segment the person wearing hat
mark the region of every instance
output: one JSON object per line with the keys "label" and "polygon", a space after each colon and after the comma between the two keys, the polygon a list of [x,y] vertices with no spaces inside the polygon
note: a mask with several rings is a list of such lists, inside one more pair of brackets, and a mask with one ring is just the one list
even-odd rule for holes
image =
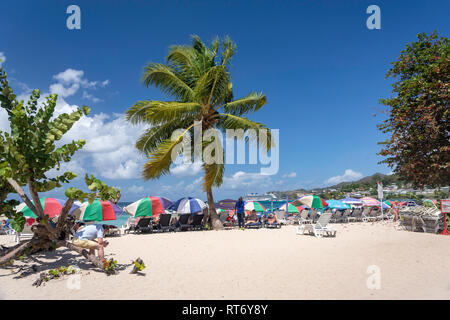
{"label": "person wearing hat", "polygon": [[77,222],[74,227],[75,232],[74,236],[72,240],[72,244],[85,249],[89,249],[89,253],[92,255],[95,255],[95,250],[99,251],[98,252],[98,257],[102,260],[104,260],[104,249],[109,243],[103,240],[104,234],[108,231],[109,227],[107,226],[103,226],[100,224],[92,224],[84,226],[81,222]]}

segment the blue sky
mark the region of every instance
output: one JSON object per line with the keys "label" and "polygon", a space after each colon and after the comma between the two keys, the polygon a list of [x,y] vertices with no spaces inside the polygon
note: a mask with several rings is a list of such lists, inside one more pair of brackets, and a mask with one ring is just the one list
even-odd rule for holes
{"label": "blue sky", "polygon": [[[31,88],[40,88],[42,93],[59,92],[61,112],[84,104],[91,107],[93,113],[69,134],[68,138],[86,138],[87,145],[67,168],[79,173],[93,173],[110,184],[122,188],[123,201],[133,201],[145,195],[162,195],[174,199],[186,195],[206,198],[200,187],[201,173],[198,167],[177,169],[175,174],[153,181],[143,181],[140,177],[140,169],[145,160],[133,149],[133,143],[143,128],[129,126],[121,116],[127,108],[140,99],[166,99],[156,88],[145,88],[140,82],[142,68],[149,62],[163,62],[171,44],[189,44],[191,34],[197,34],[207,43],[215,36],[229,35],[237,44],[237,52],[233,58],[231,72],[235,98],[253,91],[263,91],[267,96],[267,105],[250,118],[280,131],[279,155],[280,165],[279,173],[273,176],[261,176],[259,165],[226,165],[225,184],[213,193],[217,199],[235,197],[247,193],[323,186],[372,174],[376,172],[389,173],[390,169],[380,164],[378,141],[385,139],[376,127],[383,117],[378,99],[390,96],[390,82],[384,78],[391,62],[396,59],[406,43],[415,41],[417,33],[437,30],[440,35],[449,37],[450,25],[448,17],[449,1],[366,1],[362,0],[298,1],[35,1],[16,1],[1,6],[7,13],[0,22],[0,53],[6,58],[3,64],[9,75],[12,86],[24,99]],[[68,30],[66,26],[66,7],[76,3],[81,9],[81,30]],[[381,30],[369,30],[366,26],[366,8],[373,3],[381,8]],[[0,112],[0,129],[6,129],[5,119]],[[63,190],[56,190],[47,195],[59,197]],[[82,187],[82,178],[73,183]]]}

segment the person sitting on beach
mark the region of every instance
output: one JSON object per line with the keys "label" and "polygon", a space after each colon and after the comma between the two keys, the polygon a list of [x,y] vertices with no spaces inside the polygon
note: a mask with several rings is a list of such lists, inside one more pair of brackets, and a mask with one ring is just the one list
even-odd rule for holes
{"label": "person sitting on beach", "polygon": [[250,224],[254,224],[259,222],[259,219],[257,215],[255,210],[253,210],[249,216],[245,224],[245,226],[248,226]]}
{"label": "person sitting on beach", "polygon": [[95,250],[99,251],[98,252],[98,256],[103,262],[104,258],[104,248],[108,246],[109,242],[103,240],[105,232],[109,230],[108,226],[103,226],[99,224],[93,224],[81,227],[81,223],[77,223],[74,227],[75,232],[74,237],[72,240],[72,244],[80,248],[89,249],[89,253],[92,255],[95,255]]}
{"label": "person sitting on beach", "polygon": [[270,212],[267,217],[266,222],[267,224],[271,225],[275,224],[279,224],[277,216],[275,215],[271,212]]}

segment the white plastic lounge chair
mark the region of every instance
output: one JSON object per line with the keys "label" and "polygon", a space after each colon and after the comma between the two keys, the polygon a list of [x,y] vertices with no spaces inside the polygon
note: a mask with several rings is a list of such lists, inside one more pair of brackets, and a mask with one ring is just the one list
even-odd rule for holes
{"label": "white plastic lounge chair", "polygon": [[330,221],[332,214],[330,213],[323,213],[318,220],[316,224],[304,224],[297,227],[297,234],[304,234],[307,230],[309,234],[314,234],[316,237],[321,238],[326,234],[327,235],[336,236],[336,230],[328,226],[328,224]]}
{"label": "white plastic lounge chair", "polygon": [[34,234],[31,230],[31,227],[33,227],[26,224],[25,225],[22,231],[20,232],[16,232],[15,235],[15,241],[17,245],[20,241],[29,239],[33,238]]}
{"label": "white plastic lounge chair", "polygon": [[372,207],[367,207],[365,208],[364,208],[361,217],[362,215],[362,221],[365,222],[372,221],[373,219],[373,217],[370,217],[370,212],[372,211]]}
{"label": "white plastic lounge chair", "polygon": [[333,214],[332,215],[330,222],[335,223],[339,222],[341,220],[343,213],[343,212],[339,210],[337,211]]}
{"label": "white plastic lounge chair", "polygon": [[357,221],[361,220],[361,216],[362,210],[360,209],[353,209],[352,213],[347,217],[348,222]]}
{"label": "white plastic lounge chair", "polygon": [[276,211],[275,214],[277,217],[280,224],[286,224],[284,225],[288,224],[288,222],[286,218],[286,212],[284,211]]}
{"label": "white plastic lounge chair", "polygon": [[308,218],[309,211],[305,209],[304,208],[300,214],[299,224],[310,223],[312,223],[312,220]]}

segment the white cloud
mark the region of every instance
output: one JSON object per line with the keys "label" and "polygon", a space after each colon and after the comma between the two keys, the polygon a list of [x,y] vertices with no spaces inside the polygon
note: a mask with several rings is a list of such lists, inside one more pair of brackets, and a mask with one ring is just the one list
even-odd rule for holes
{"label": "white cloud", "polygon": [[[74,95],[80,88],[91,89],[96,89],[98,86],[103,87],[107,86],[110,82],[109,80],[105,80],[100,83],[97,81],[90,81],[84,77],[84,71],[68,68],[68,69],[53,76],[53,77],[57,82],[50,85],[50,93],[55,93],[62,97],[68,97]],[[84,91],[83,94],[83,99],[88,99],[94,102],[99,102],[101,100]]]}
{"label": "white cloud", "polygon": [[[66,171],[72,171],[83,177],[86,172],[94,174],[99,178],[124,179],[140,178],[140,171],[145,160],[143,156],[135,149],[134,145],[139,136],[143,131],[143,126],[132,126],[121,113],[109,115],[101,113],[96,115],[83,116],[63,137],[56,146],[69,143],[73,140],[86,139],[86,145],[74,155],[71,162],[62,164],[59,172],[53,169],[48,176],[55,176],[59,173]],[[64,98],[76,93],[75,86],[92,85],[93,82],[88,82],[82,78],[84,73],[80,70],[67,69],[53,77],[59,82],[50,86],[50,91],[57,91],[58,97],[54,115],[73,112],[79,107],[69,104]],[[6,112],[0,108],[0,130],[9,132],[9,124]],[[18,95],[18,100],[29,101],[29,92]],[[37,105],[42,105],[49,93],[42,93]]]}
{"label": "white cloud", "polygon": [[286,178],[294,178],[298,175],[294,172],[292,172],[288,174],[285,174],[281,177]]}
{"label": "white cloud", "polygon": [[129,193],[136,194],[142,194],[144,192],[145,188],[142,186],[133,185],[127,189],[128,194]]}
{"label": "white cloud", "polygon": [[0,52],[0,61],[1,59],[0,63],[0,67],[2,66],[2,62],[3,63],[6,61],[6,57],[4,53],[2,52]]}
{"label": "white cloud", "polygon": [[78,83],[75,83],[70,86],[66,87],[61,83],[57,83],[50,85],[50,93],[55,94],[56,94],[60,97],[61,97],[65,98],[73,95],[79,90],[80,86]]}
{"label": "white cloud", "polygon": [[254,191],[256,192],[259,190],[268,188],[273,185],[271,178],[271,176],[267,175],[263,175],[259,173],[248,173],[241,171],[239,171],[228,177],[226,175],[223,180],[223,188],[226,189],[252,188],[259,189]]}
{"label": "white cloud", "polygon": [[81,83],[84,73],[84,71],[80,70],[76,70],[69,68],[68,69],[53,76],[53,78],[60,82],[67,84],[74,83]]}
{"label": "white cloud", "polygon": [[88,93],[85,91],[83,91],[82,98],[85,99],[90,100],[95,103],[98,102],[102,101],[102,100],[98,98],[93,96],[93,95]]}
{"label": "white cloud", "polygon": [[325,184],[329,184],[331,185],[338,184],[342,182],[348,182],[357,180],[362,178],[363,177],[362,173],[356,172],[350,169],[346,169],[343,175],[339,175],[337,176],[331,177],[325,181]]}
{"label": "white cloud", "polygon": [[194,162],[192,163],[183,163],[179,165],[174,167],[170,170],[173,175],[177,177],[183,177],[194,176],[198,174],[202,169],[202,163],[200,162]]}

